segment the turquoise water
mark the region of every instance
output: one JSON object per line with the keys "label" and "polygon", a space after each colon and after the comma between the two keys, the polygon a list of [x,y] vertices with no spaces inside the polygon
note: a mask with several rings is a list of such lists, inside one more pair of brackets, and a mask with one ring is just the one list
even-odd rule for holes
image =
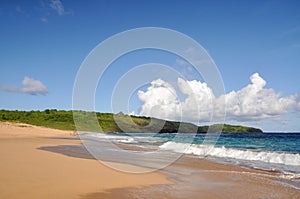
{"label": "turquoise water", "polygon": [[[257,151],[283,152],[298,154],[300,153],[300,133],[228,133],[222,134],[216,138],[216,147],[220,147],[223,146],[227,148],[242,149]],[[202,144],[205,138],[206,134],[196,134],[198,135],[190,134],[154,134],[150,133],[136,134],[126,134],[120,133],[117,135],[129,136],[133,138],[140,138],[145,137],[152,138],[157,138],[157,143],[172,141],[180,143]],[[142,140],[146,143],[148,141]]]}
{"label": "turquoise water", "polygon": [[[294,154],[300,153],[300,133],[228,133],[226,134],[221,134],[217,141],[216,146],[223,146],[227,148],[242,149],[249,149],[255,151],[285,152],[292,153],[296,153]],[[190,141],[190,134],[181,134],[176,136],[175,141],[184,143]],[[193,144],[202,144],[203,140],[204,140],[205,136],[204,134],[197,134],[193,139]],[[167,134],[156,134],[155,137],[161,137],[168,141],[172,141],[175,135]]]}

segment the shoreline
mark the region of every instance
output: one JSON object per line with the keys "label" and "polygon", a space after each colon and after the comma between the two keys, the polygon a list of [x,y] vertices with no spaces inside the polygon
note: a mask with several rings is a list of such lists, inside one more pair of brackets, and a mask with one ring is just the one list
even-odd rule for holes
{"label": "shoreline", "polygon": [[[294,189],[285,185],[273,173],[247,168],[242,168],[241,166],[218,163],[205,159],[200,159],[184,154],[179,160],[167,167],[158,171],[144,174],[130,174],[114,170],[94,159],[83,147],[80,139],[76,137],[72,131],[64,131],[51,129],[24,124],[14,123],[0,123],[0,152],[1,156],[0,173],[1,178],[0,187],[0,198],[85,198],[89,199],[100,198],[175,198],[205,198],[209,199],[220,198],[300,198],[300,190]],[[127,164],[112,162],[108,164],[118,164],[118,166],[140,168]],[[140,150],[125,145],[126,150]]]}
{"label": "shoreline", "polygon": [[[141,188],[122,188],[112,189],[105,193],[101,192],[97,192],[86,195],[85,199],[108,198],[116,199],[121,198],[128,199],[133,198],[170,198],[174,199],[187,198],[206,198],[210,199],[221,198],[248,198],[279,198],[290,199],[299,198],[300,190],[292,188],[290,185],[285,184],[277,175],[279,173],[270,171],[248,168],[244,168],[238,165],[224,164],[205,159],[200,159],[194,156],[188,155],[183,155],[178,161],[163,169],[159,170],[162,174],[166,175],[168,180],[172,181],[174,184],[169,184],[153,185]],[[62,153],[66,155],[65,151],[60,150],[58,149],[51,152]],[[133,146],[131,150],[140,150]],[[125,150],[130,150],[128,145]],[[73,150],[70,147],[68,153]],[[76,156],[81,154],[72,153]],[[155,192],[155,197],[151,194]],[[80,158],[85,158],[81,156]]]}

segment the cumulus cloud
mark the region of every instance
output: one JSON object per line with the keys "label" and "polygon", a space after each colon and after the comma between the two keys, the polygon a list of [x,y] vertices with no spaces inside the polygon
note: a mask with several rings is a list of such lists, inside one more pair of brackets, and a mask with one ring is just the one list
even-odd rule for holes
{"label": "cumulus cloud", "polygon": [[265,88],[266,82],[263,78],[261,78],[257,72],[250,77],[251,82],[252,83],[237,92],[233,91],[227,94],[225,97],[227,104],[227,114],[231,117],[240,120],[244,120],[253,119],[251,120],[269,118],[282,115],[292,110],[296,110],[298,108],[299,100],[297,99],[297,95],[293,95],[286,97],[281,97],[279,93],[276,93],[273,89],[269,89]]}
{"label": "cumulus cloud", "polygon": [[42,94],[47,94],[48,92],[47,88],[46,87],[41,81],[33,79],[28,77],[24,77],[23,81],[22,82],[23,86],[22,88],[11,86],[4,86],[3,85],[2,90],[10,92],[24,93],[33,95]]}
{"label": "cumulus cloud", "polygon": [[140,91],[139,89],[138,94],[139,99],[144,103],[141,107],[140,115],[152,116],[157,117],[169,119],[173,119],[173,118],[178,116],[179,113],[180,103],[177,97],[176,91],[171,84],[168,83],[160,79],[158,79],[151,82],[151,86],[149,87],[148,88],[146,92]]}
{"label": "cumulus cloud", "polygon": [[211,103],[214,98],[212,90],[208,87],[206,83],[202,83],[196,80],[190,81],[186,81],[182,78],[178,78],[177,85],[182,94],[186,96],[185,100],[181,101],[178,97],[176,89],[170,84],[160,79],[151,82],[151,86],[147,90],[146,92],[138,91],[138,96],[142,103],[143,103],[140,110],[140,115],[143,115],[161,118],[173,120],[182,120],[195,121],[199,119],[202,120],[209,120],[211,117],[211,111],[212,105]]}
{"label": "cumulus cloud", "polygon": [[[251,120],[257,120],[271,118],[275,118],[291,111],[300,111],[300,98],[298,94],[292,95],[287,97],[283,97],[270,88],[265,88],[266,82],[257,72],[250,77],[251,83],[238,91],[233,91],[215,98],[212,90],[206,83],[195,80],[190,81],[179,78],[177,82],[178,89],[176,90],[174,86],[160,79],[152,81],[151,84],[146,91],[138,91],[138,96],[142,104],[140,111],[140,115],[144,115],[166,119],[176,120],[180,119],[193,122],[201,121],[205,121],[209,122],[212,116],[212,109],[215,115],[222,115],[222,109],[218,109],[218,107],[222,107],[222,103],[226,102],[226,116],[228,120],[246,121]],[[178,96],[177,90],[186,96],[184,100],[180,100]]]}

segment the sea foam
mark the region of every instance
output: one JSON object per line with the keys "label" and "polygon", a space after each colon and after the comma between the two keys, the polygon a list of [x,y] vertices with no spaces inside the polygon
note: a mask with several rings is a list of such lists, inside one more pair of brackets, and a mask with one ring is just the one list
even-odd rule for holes
{"label": "sea foam", "polygon": [[292,166],[300,166],[300,154],[295,154],[287,153],[264,151],[256,151],[236,149],[231,148],[219,147],[201,145],[193,144],[189,144],[173,142],[169,141],[161,145],[160,148],[166,150],[170,150],[179,153],[190,154],[202,156],[209,156],[221,158],[230,158],[242,160],[253,161],[259,161],[263,162],[268,163],[282,164]]}

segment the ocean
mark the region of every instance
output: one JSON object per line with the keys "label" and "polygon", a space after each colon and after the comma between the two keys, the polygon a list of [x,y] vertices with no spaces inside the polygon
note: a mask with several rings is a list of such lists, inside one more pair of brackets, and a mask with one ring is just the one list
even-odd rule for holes
{"label": "ocean", "polygon": [[[138,133],[112,133],[108,134],[98,133],[84,133],[80,135],[81,139],[88,140],[84,145],[91,154],[97,159],[107,161],[115,161],[124,162],[140,166],[157,169],[167,166],[173,162],[183,154],[196,158],[205,158],[209,160],[225,164],[233,164],[255,169],[266,170],[264,171],[275,172],[283,178],[298,181],[300,180],[300,133],[225,133],[215,137],[212,135],[213,138],[211,142],[207,141],[209,137],[204,134],[178,134]],[[121,145],[132,147],[130,151],[122,149]]]}

